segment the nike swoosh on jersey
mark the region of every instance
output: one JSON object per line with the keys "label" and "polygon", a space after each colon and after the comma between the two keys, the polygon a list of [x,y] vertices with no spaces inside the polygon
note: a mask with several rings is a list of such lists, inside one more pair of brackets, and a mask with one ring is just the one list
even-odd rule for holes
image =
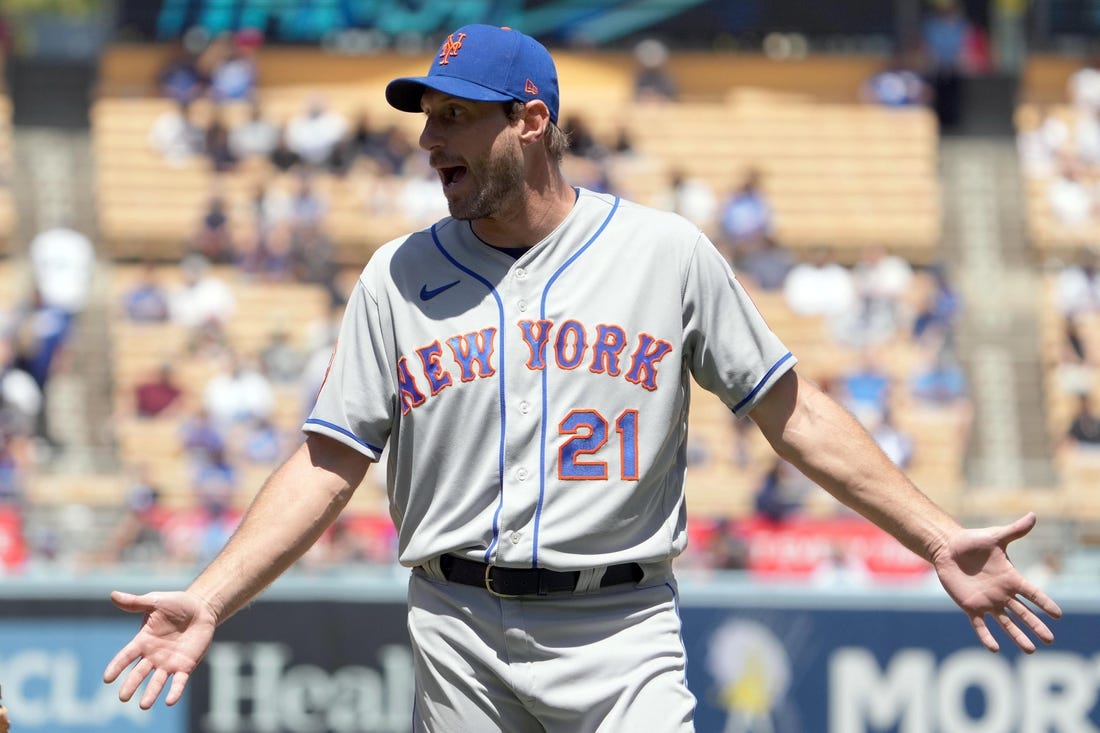
{"label": "nike swoosh on jersey", "polygon": [[428,289],[427,284],[423,285],[420,291],[419,296],[422,301],[428,301],[449,289],[459,284],[460,280],[456,280],[433,289]]}

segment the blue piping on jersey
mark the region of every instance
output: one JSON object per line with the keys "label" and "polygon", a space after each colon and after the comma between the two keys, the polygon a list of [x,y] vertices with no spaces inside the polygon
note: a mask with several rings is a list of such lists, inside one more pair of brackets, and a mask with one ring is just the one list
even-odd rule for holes
{"label": "blue piping on jersey", "polygon": [[764,376],[746,396],[731,409],[736,414],[738,410],[753,399],[753,398],[767,382],[778,368],[792,357],[792,353],[788,351],[785,355],[780,358],[766,373]]}
{"label": "blue piping on jersey", "polygon": [[[543,369],[541,377],[542,385],[542,411],[540,451],[539,495],[535,513],[532,560],[532,567],[538,567],[539,538],[541,514],[546,488],[546,449],[547,439],[548,369]],[[545,319],[547,298],[551,287],[558,278],[603,232],[615,214],[620,204],[620,197],[615,197],[614,204],[605,219],[585,244],[580,247],[547,281],[540,304],[540,319]]]}
{"label": "blue piping on jersey", "polygon": [[[499,538],[499,518],[503,504],[503,488],[506,423],[505,398],[505,361],[501,357],[499,365],[499,377],[500,433],[498,445],[498,504],[493,516],[492,539],[484,555],[484,562],[489,562]],[[500,354],[505,354],[504,344],[505,338],[504,310],[501,298],[494,285],[481,275],[458,262],[452,255],[445,250],[437,235],[437,225],[432,224],[431,231],[433,242],[442,255],[458,269],[485,285],[497,303],[499,319]]]}
{"label": "blue piping on jersey", "polygon": [[358,444],[374,451],[380,454],[383,449],[370,444],[362,440],[356,435],[348,430],[330,422],[315,418],[308,418],[304,423],[319,425],[339,433],[354,440]]}

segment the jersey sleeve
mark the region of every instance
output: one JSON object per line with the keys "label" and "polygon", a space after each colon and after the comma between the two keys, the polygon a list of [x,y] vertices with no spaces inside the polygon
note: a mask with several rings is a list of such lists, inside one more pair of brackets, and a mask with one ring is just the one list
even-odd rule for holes
{"label": "jersey sleeve", "polygon": [[701,234],[687,268],[683,295],[686,355],[691,373],[700,386],[714,393],[738,416],[746,415],[778,379],[796,363],[796,358],[770,328],[727,262],[705,236]]}
{"label": "jersey sleeve", "polygon": [[378,302],[360,279],[352,293],[345,311],[336,346],[312,411],[302,428],[306,432],[323,434],[347,445],[374,460],[378,460],[388,439],[392,424],[395,391]]}

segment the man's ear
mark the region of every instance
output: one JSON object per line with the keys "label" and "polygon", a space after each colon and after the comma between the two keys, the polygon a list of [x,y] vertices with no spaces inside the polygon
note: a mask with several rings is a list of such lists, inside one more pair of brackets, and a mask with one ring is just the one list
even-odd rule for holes
{"label": "man's ear", "polygon": [[521,121],[522,126],[520,137],[522,144],[527,145],[543,137],[550,124],[550,114],[547,106],[542,100],[531,100],[525,104],[525,109]]}

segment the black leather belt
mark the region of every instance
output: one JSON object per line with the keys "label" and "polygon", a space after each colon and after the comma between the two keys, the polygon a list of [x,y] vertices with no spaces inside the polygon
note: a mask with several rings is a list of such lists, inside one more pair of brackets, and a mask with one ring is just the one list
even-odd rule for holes
{"label": "black leather belt", "polygon": [[[492,594],[503,597],[542,596],[554,593],[570,593],[576,590],[581,573],[577,571],[557,571],[541,568],[507,568],[473,561],[453,555],[442,555],[440,559],[440,568],[443,575],[448,581],[486,589]],[[599,586],[603,588],[622,584],[639,582],[643,576],[643,569],[636,563],[627,563],[607,567]]]}

